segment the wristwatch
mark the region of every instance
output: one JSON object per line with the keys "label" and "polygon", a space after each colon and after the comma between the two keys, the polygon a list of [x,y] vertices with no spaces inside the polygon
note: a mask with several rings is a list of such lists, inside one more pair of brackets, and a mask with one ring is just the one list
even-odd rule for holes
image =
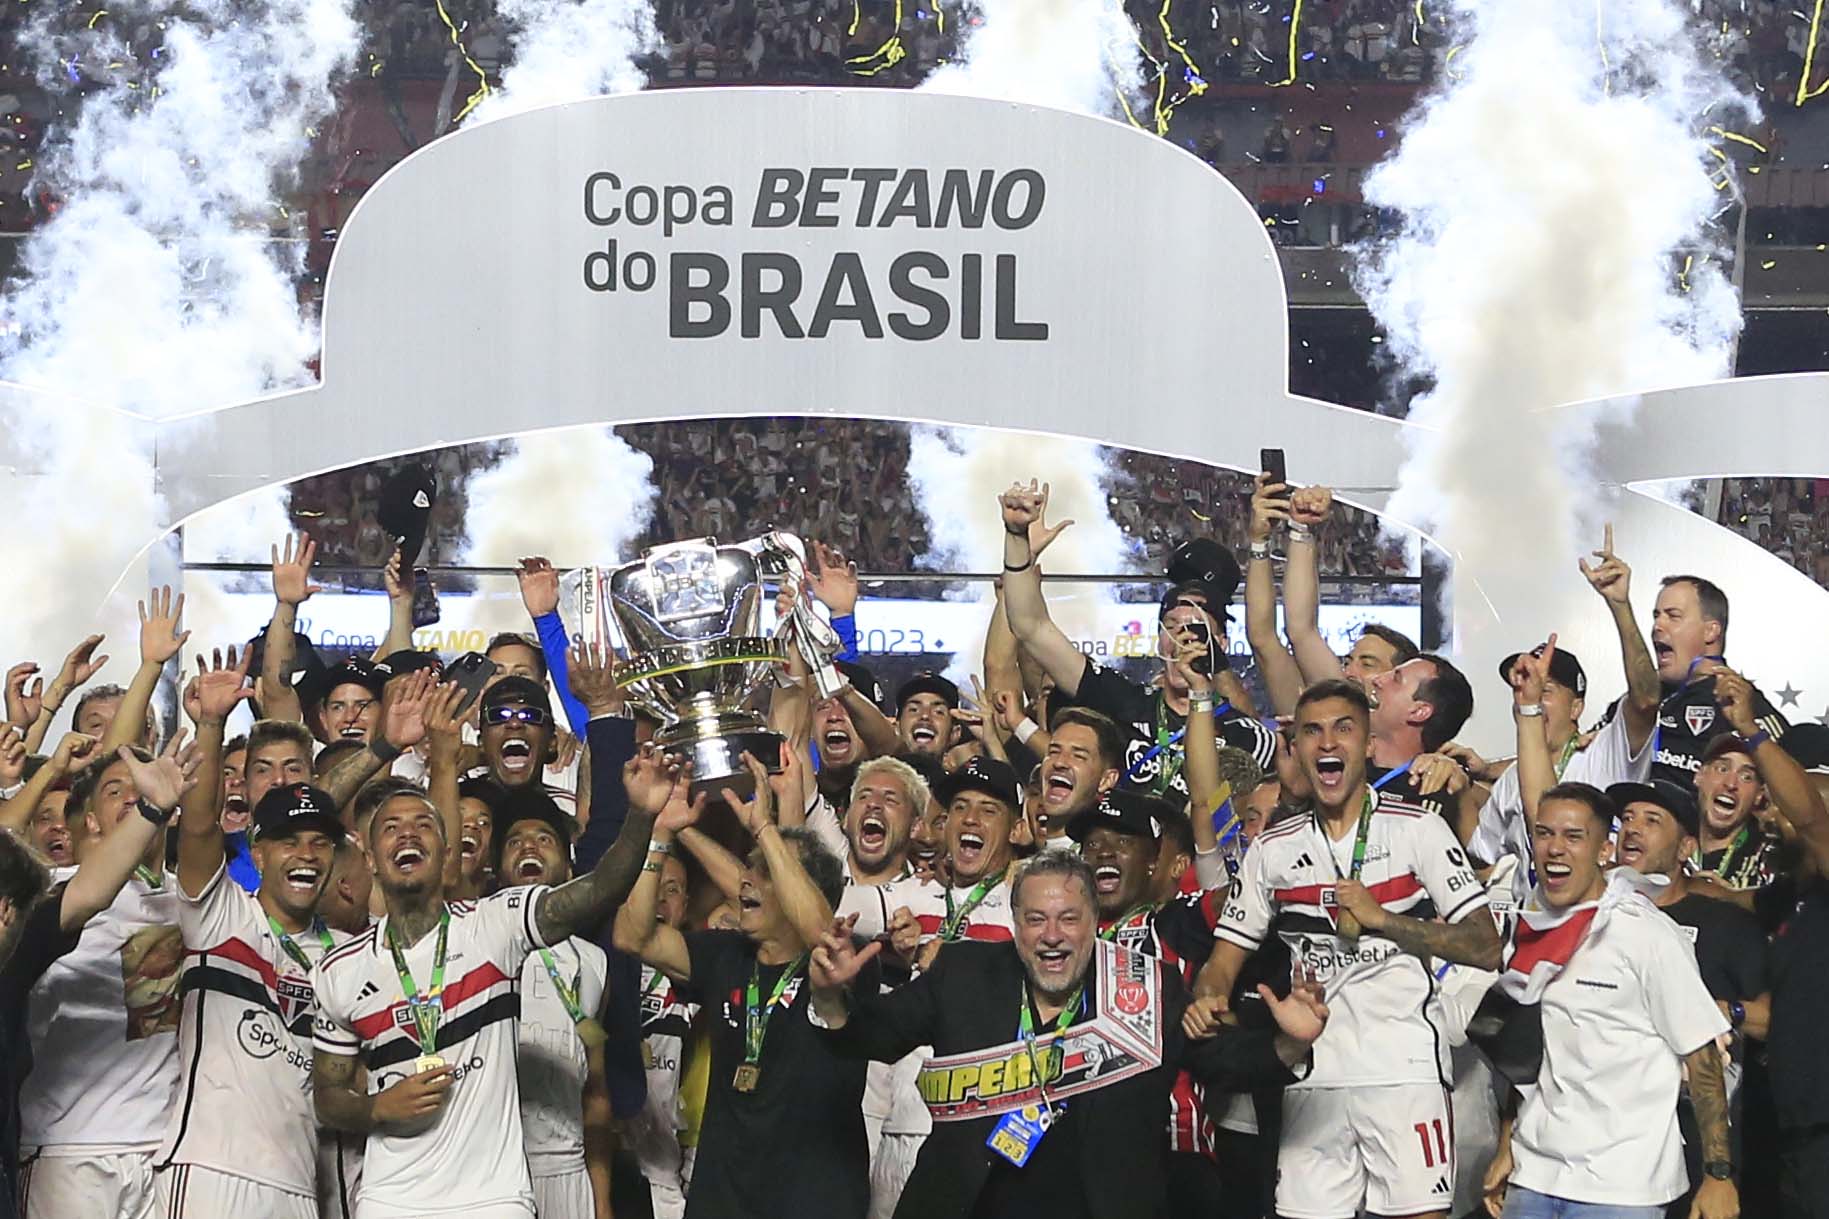
{"label": "wristwatch", "polygon": [[1730,1023],[1735,1030],[1739,1030],[1744,1023],[1746,1015],[1744,1004],[1738,1001],[1733,1001],[1728,1004]]}
{"label": "wristwatch", "polygon": [[145,819],[160,827],[168,824],[176,811],[176,806],[170,809],[161,809],[145,798],[140,798],[137,803],[138,810]]}
{"label": "wristwatch", "polygon": [[1706,1176],[1720,1180],[1731,1180],[1733,1176],[1733,1166],[1731,1161],[1721,1160],[1708,1161],[1703,1164],[1703,1170]]}

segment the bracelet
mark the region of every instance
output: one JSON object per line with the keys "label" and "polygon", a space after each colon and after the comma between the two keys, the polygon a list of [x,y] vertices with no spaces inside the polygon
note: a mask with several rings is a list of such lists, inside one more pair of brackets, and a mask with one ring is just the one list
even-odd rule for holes
{"label": "bracelet", "polygon": [[1754,754],[1759,746],[1772,740],[1771,734],[1768,730],[1761,728],[1750,736],[1742,737],[1741,742],[1749,755]]}
{"label": "bracelet", "polygon": [[373,756],[384,765],[389,764],[401,756],[404,751],[382,737],[378,740],[369,742],[367,747]]}
{"label": "bracelet", "polygon": [[1292,522],[1287,527],[1287,536],[1290,541],[1308,543],[1313,541],[1313,532],[1309,526]]}
{"label": "bracelet", "polygon": [[1027,745],[1030,740],[1041,728],[1033,719],[1026,717],[1013,729],[1013,734],[1022,744]]}
{"label": "bracelet", "polygon": [[1033,566],[1034,561],[1033,558],[1019,566],[1012,566],[1005,563],[1002,570],[1007,574],[1012,574],[1021,572],[1027,570]]}
{"label": "bracelet", "polygon": [[648,855],[658,854],[664,856],[669,856],[673,854],[674,848],[672,841],[664,842],[655,839],[651,839],[648,845]]}
{"label": "bracelet", "polygon": [[1272,557],[1268,541],[1252,541],[1249,546],[1249,557],[1253,560],[1268,560]]}
{"label": "bracelet", "polygon": [[1194,695],[1190,699],[1190,713],[1212,713],[1215,707],[1215,700],[1209,695],[1204,697]]}
{"label": "bracelet", "polygon": [[176,811],[176,807],[163,810],[142,797],[137,804],[138,811],[145,819],[155,825],[163,827],[169,823]]}
{"label": "bracelet", "polygon": [[662,872],[664,868],[664,860],[654,860],[650,859],[642,864],[641,871],[645,873],[653,873],[658,874]]}
{"label": "bracelet", "polygon": [[1514,714],[1519,717],[1530,718],[1542,717],[1545,713],[1541,703],[1531,703],[1529,704],[1519,704],[1514,707]]}

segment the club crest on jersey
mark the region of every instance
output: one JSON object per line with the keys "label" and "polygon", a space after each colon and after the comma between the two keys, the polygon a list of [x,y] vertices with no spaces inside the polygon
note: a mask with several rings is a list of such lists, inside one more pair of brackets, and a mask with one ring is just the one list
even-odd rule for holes
{"label": "club crest on jersey", "polygon": [[394,1026],[398,1028],[410,1027],[414,1025],[415,1019],[413,1005],[409,1002],[402,1002],[394,1007],[391,1012],[391,1019]]}
{"label": "club crest on jersey", "polygon": [[314,999],[314,991],[309,981],[282,977],[277,980],[275,991],[282,1022],[290,1028],[301,1015],[311,1010]]}
{"label": "club crest on jersey", "polygon": [[1338,898],[1336,889],[1330,885],[1322,888],[1320,894],[1320,904],[1324,914],[1330,924],[1338,927]]}
{"label": "club crest on jersey", "polygon": [[1691,705],[1684,708],[1686,725],[1693,735],[1700,736],[1710,728],[1716,719],[1716,708],[1711,705]]}

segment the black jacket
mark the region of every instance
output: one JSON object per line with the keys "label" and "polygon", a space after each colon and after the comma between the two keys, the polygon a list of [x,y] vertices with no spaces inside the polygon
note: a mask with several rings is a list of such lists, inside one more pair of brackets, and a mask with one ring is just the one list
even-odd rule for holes
{"label": "black jacket", "polygon": [[[1166,1116],[1177,1069],[1184,1068],[1210,1087],[1231,1092],[1281,1086],[1295,1078],[1274,1052],[1274,1031],[1227,1030],[1209,1041],[1189,1042],[1180,1031],[1187,995],[1178,977],[1155,962],[1162,988],[1164,1059],[1161,1067],[1073,1098],[1084,1146],[1099,1148],[1099,1156],[1082,1158],[1082,1187],[1090,1213],[1105,1219],[1155,1219],[1166,1212]],[[826,1031],[837,1052],[892,1063],[922,1045],[931,1045],[938,1056],[966,1053],[1008,1043],[1014,1035],[1023,998],[1024,970],[1013,943],[961,942],[946,945],[930,971],[891,994],[857,998],[844,1029]],[[997,1118],[934,1123],[896,1210],[897,1219],[962,1219],[970,1214],[994,1162],[986,1143]],[[1086,980],[1090,998],[1097,962]]]}

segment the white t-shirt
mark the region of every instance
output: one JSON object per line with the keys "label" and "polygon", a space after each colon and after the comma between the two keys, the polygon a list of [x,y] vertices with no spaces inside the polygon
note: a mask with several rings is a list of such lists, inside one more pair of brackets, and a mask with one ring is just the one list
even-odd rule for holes
{"label": "white t-shirt", "polygon": [[[157,1165],[198,1165],[308,1197],[315,1193],[317,1127],[310,1080],[314,1005],[311,975],[284,949],[260,903],[219,869],[194,899],[174,883],[186,956],[181,989],[180,1092],[157,1157]],[[319,925],[289,940],[313,965],[326,954],[325,936],[335,944],[350,938]]]}
{"label": "white t-shirt", "polygon": [[[151,1152],[157,1148],[170,1116],[178,1084],[178,984],[184,954],[172,881],[168,875],[158,889],[132,877],[109,907],[87,922],[77,948],[54,963],[31,991],[29,1029],[35,1063],[20,1092],[21,1146],[51,1154],[94,1154],[98,1148]],[[75,868],[56,869],[55,879],[69,879]]]}
{"label": "white t-shirt", "polygon": [[[1288,946],[1293,961],[1307,966],[1325,986],[1331,1015],[1326,1030],[1315,1044],[1313,1072],[1291,1087],[1332,1087],[1445,1081],[1450,1077],[1444,1016],[1429,962],[1408,953],[1386,937],[1368,931],[1353,941],[1337,935],[1329,900],[1338,881],[1350,873],[1358,820],[1340,840],[1331,841],[1313,814],[1305,812],[1264,831],[1247,852],[1214,934],[1253,953],[1273,930]],[[1369,823],[1361,880],[1386,910],[1427,921],[1440,914],[1450,924],[1487,911],[1487,896],[1458,841],[1440,816],[1411,805],[1387,789]]]}
{"label": "white t-shirt", "polygon": [[[530,1171],[537,1177],[564,1175],[584,1168],[582,1093],[588,1077],[588,1055],[539,950],[529,953],[521,973],[521,1013],[519,1025],[519,1092],[524,1137]],[[574,989],[582,1012],[593,1018],[600,1016],[607,969],[605,953],[596,944],[574,937],[549,950],[560,976]]]}
{"label": "white t-shirt", "polygon": [[[1474,855],[1492,865],[1504,854],[1516,855],[1526,864],[1516,872],[1516,894],[1521,901],[1534,884],[1530,866],[1533,854],[1520,791],[1516,762],[1499,776],[1480,812],[1477,827],[1467,847]],[[1652,763],[1651,735],[1633,755],[1623,714],[1616,714],[1600,728],[1588,746],[1572,755],[1559,781],[1588,783],[1603,790],[1615,783],[1647,781]]]}
{"label": "white t-shirt", "polygon": [[1552,1197],[1611,1206],[1660,1206],[1681,1195],[1688,1185],[1676,1115],[1682,1058],[1730,1029],[1702,982],[1690,943],[1676,924],[1642,896],[1633,895],[1617,905],[1603,929],[1583,942],[1542,995],[1543,1059],[1536,1087],[1524,1099],[1513,1132],[1514,1183]]}
{"label": "white t-shirt", "polygon": [[679,1176],[684,1161],[678,1138],[687,1125],[678,1094],[686,1041],[698,1013],[698,1005],[684,1001],[674,983],[653,967],[644,965],[641,972],[640,1014],[647,1096],[642,1112],[629,1123],[625,1137],[646,1178],[670,1180]]}
{"label": "white t-shirt", "polygon": [[[370,1134],[366,1147],[359,1219],[465,1213],[488,1206],[532,1208],[533,1200],[523,1141],[516,1067],[517,983],[529,952],[542,945],[533,913],[547,886],[508,887],[477,902],[451,902],[438,1054],[455,1070],[447,1101],[430,1128],[416,1135]],[[385,918],[320,961],[313,979],[319,1006],[313,1042],[317,1052],[362,1057],[372,1095],[411,1075],[421,1049],[386,936],[391,919]],[[404,952],[415,985],[429,988],[438,936],[433,930]]]}

